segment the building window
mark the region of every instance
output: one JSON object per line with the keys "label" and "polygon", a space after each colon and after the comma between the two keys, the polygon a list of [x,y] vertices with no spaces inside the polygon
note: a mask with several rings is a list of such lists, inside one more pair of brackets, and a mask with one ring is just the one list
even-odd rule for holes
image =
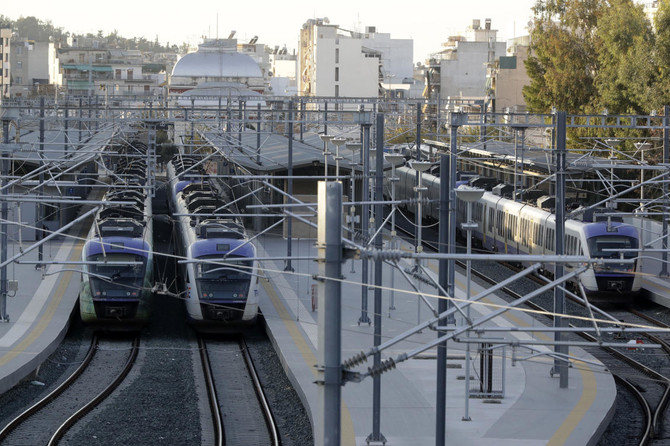
{"label": "building window", "polygon": [[21,76],[17,76],[16,79],[16,83],[18,84],[22,84],[22,78]]}
{"label": "building window", "polygon": [[127,91],[128,93],[132,93],[133,89],[133,86],[129,85],[128,87],[127,85]]}
{"label": "building window", "polygon": [[17,55],[21,55],[23,52],[23,46],[19,46],[17,47],[16,48],[16,53]]}
{"label": "building window", "polygon": [[339,67],[335,67],[335,80],[336,82],[339,81]]}
{"label": "building window", "polygon": [[339,63],[339,48],[336,48],[335,51],[335,63]]}
{"label": "building window", "polygon": [[121,69],[116,69],[115,72],[115,79],[121,79]]}
{"label": "building window", "polygon": [[4,73],[4,77],[9,77],[9,69],[7,68],[5,68]]}
{"label": "building window", "polygon": [[149,93],[150,91],[150,87],[149,85],[145,85],[144,87],[144,91],[145,93]]}
{"label": "building window", "polygon": [[79,62],[82,63],[86,62],[85,59],[85,54],[83,53],[79,53]]}
{"label": "building window", "polygon": [[17,66],[17,69],[22,69],[22,61],[18,61],[16,62]]}
{"label": "building window", "polygon": [[5,62],[8,62],[9,60],[9,53],[5,53]]}
{"label": "building window", "polygon": [[335,88],[335,97],[339,97],[339,85],[336,85]]}
{"label": "building window", "polygon": [[127,72],[127,79],[129,80],[133,80],[133,71],[132,69],[128,69]]}

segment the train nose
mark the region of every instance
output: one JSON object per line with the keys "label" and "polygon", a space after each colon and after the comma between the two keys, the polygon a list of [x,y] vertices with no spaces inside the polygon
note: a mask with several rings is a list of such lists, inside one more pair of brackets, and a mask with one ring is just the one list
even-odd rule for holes
{"label": "train nose", "polygon": [[618,291],[622,291],[624,287],[624,285],[623,281],[617,280],[611,280],[607,282],[607,287],[609,290]]}

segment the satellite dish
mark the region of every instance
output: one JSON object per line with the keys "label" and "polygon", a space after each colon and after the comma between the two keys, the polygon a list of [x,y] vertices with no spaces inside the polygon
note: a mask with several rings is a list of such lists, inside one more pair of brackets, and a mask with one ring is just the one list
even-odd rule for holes
{"label": "satellite dish", "polygon": [[330,23],[330,21],[328,17],[324,17],[323,22],[323,23],[328,24]]}

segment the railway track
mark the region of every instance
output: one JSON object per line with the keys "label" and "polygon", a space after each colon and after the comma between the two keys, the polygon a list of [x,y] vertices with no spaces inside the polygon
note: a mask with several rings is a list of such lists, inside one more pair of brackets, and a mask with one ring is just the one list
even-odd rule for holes
{"label": "railway track", "polygon": [[267,402],[243,337],[239,337],[233,340],[207,339],[200,337],[199,342],[201,358],[205,375],[216,445],[229,444],[255,446],[279,446],[279,437],[275,422]]}
{"label": "railway track", "polygon": [[82,363],[72,375],[46,396],[12,420],[0,432],[0,444],[56,445],[68,429],[111,394],[122,381],[132,368],[138,352],[139,336],[131,340],[119,338],[102,338],[94,333],[89,350]]}

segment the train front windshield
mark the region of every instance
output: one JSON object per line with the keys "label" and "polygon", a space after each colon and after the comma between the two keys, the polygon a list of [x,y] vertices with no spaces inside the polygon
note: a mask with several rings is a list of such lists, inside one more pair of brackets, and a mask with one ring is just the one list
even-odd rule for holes
{"label": "train front windshield", "polygon": [[[109,253],[105,256],[100,254],[87,257],[89,262],[108,262],[105,264],[100,263],[90,265],[88,270],[92,273],[89,276],[91,287],[91,292],[94,298],[123,298],[136,299],[141,295],[144,279],[146,264],[146,258],[139,255],[124,253]],[[109,262],[114,262],[118,264],[110,265]]]}
{"label": "train front windshield", "polygon": [[[626,259],[631,259],[637,257],[637,252],[631,250],[638,250],[638,240],[632,237],[612,235],[602,235],[587,239],[589,251],[592,258],[617,259],[621,258]],[[633,271],[635,266],[632,262],[627,264],[607,264],[599,268],[600,270]]]}
{"label": "train front windshield", "polygon": [[209,256],[198,258],[201,260],[209,260],[217,263],[199,263],[196,268],[197,274],[197,283],[200,297],[204,300],[235,300],[246,299],[250,288],[252,276],[252,262],[244,260],[232,258],[223,260],[219,257],[214,257]]}

